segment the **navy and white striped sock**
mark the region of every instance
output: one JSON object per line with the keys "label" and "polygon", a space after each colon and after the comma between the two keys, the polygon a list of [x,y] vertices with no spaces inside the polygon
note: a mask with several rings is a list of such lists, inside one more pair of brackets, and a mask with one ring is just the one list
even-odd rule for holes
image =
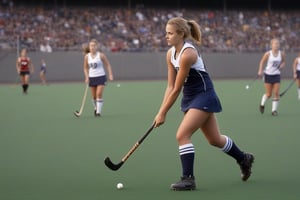
{"label": "navy and white striped sock", "polygon": [[193,176],[194,156],[195,152],[194,147],[192,143],[188,143],[190,144],[187,144],[179,146],[179,154],[181,159],[182,169],[182,175],[188,177]]}
{"label": "navy and white striped sock", "polygon": [[232,139],[227,136],[225,136],[226,138],[226,142],[223,148],[222,147],[222,151],[226,153],[236,159],[236,160],[239,164],[242,160],[243,162],[244,157],[244,153],[240,150],[232,140]]}

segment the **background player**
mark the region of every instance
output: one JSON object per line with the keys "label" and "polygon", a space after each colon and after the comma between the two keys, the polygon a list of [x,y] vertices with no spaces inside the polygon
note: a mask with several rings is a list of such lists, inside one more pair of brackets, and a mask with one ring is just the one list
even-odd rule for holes
{"label": "background player", "polygon": [[271,50],[267,51],[263,56],[259,64],[258,76],[259,75],[260,76],[264,75],[264,80],[265,94],[263,94],[259,108],[260,112],[263,114],[264,112],[265,104],[267,100],[271,97],[273,92],[272,109],[272,113],[273,117],[278,115],[277,108],[278,110],[279,101],[280,95],[279,97],[280,82],[281,78],[280,75],[280,71],[285,65],[285,53],[279,50],[280,46],[280,44],[279,40],[275,38],[271,40]]}
{"label": "background player", "polygon": [[98,44],[97,40],[93,39],[89,42],[89,46],[88,50],[86,49],[87,54],[85,55],[84,60],[84,66],[85,82],[88,83],[91,89],[91,92],[95,108],[94,107],[94,112],[95,116],[101,116],[101,114],[103,103],[103,93],[105,85],[107,80],[106,75],[106,70],[108,73],[108,78],[111,82],[113,79],[112,69],[110,63],[105,54],[99,52],[98,49]]}
{"label": "background player", "polygon": [[[30,72],[33,73],[34,73],[34,67],[32,63],[30,58],[27,55],[27,50],[22,48],[20,57],[17,58],[16,65],[17,72],[19,75],[21,79],[21,82],[24,95],[25,93],[26,95],[29,87],[29,78]],[[30,69],[31,66],[31,71]]]}
{"label": "background player", "polygon": [[46,77],[46,63],[44,59],[41,59],[40,70],[40,78],[43,85],[47,84]]}
{"label": "background player", "polygon": [[161,106],[154,120],[156,128],[164,123],[167,113],[175,102],[183,88],[183,98],[181,102],[181,110],[185,113],[177,132],[176,137],[179,147],[179,152],[182,168],[182,175],[181,180],[171,185],[171,189],[176,190],[192,190],[196,188],[193,169],[194,163],[194,147],[191,141],[192,135],[199,129],[203,132],[206,138],[211,145],[218,147],[224,152],[233,157],[240,166],[242,173],[242,180],[245,181],[250,177],[252,164],[255,157],[251,154],[242,152],[229,137],[221,134],[218,125],[214,112],[221,112],[222,108],[218,97],[214,89],[213,84],[207,72],[202,59],[193,45],[185,41],[190,38],[194,40],[199,44],[201,43],[201,34],[199,25],[193,20],[188,21],[180,17],[170,19],[166,26],[166,37],[168,45],[172,46],[168,51],[166,56],[168,69],[168,83]]}
{"label": "background player", "polygon": [[296,81],[297,79],[298,93],[298,98],[300,101],[300,52],[298,56],[299,57],[296,57],[293,63],[293,76]]}

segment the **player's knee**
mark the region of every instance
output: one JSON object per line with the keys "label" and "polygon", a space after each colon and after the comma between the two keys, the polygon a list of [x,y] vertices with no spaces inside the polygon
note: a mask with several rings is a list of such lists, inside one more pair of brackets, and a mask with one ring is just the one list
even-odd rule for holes
{"label": "player's knee", "polygon": [[177,142],[180,142],[182,140],[182,136],[178,134],[177,133],[176,138]]}
{"label": "player's knee", "polygon": [[269,98],[271,97],[271,93],[266,93],[266,97]]}
{"label": "player's knee", "polygon": [[208,141],[210,145],[218,147],[216,146],[220,146],[219,145],[218,141],[214,140],[210,140]]}
{"label": "player's knee", "polygon": [[209,139],[208,142],[210,145],[217,147],[222,147],[222,145],[223,147],[222,142],[220,138],[211,138],[213,139]]}
{"label": "player's knee", "polygon": [[186,141],[190,139],[189,137],[184,134],[177,134],[176,137],[176,139],[179,144],[186,143]]}

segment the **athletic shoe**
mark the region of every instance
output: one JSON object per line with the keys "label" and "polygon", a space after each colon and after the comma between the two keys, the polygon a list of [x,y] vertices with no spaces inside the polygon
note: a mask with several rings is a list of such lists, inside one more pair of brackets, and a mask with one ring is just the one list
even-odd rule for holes
{"label": "athletic shoe", "polygon": [[190,177],[184,176],[180,178],[182,179],[181,180],[173,184],[171,184],[170,189],[173,190],[183,191],[184,190],[195,190],[196,186],[194,176],[188,176]]}
{"label": "athletic shoe", "polygon": [[272,111],[272,116],[278,116],[278,112],[276,111]]}
{"label": "athletic shoe", "polygon": [[95,117],[101,117],[101,114],[99,113],[95,113]]}
{"label": "athletic shoe", "polygon": [[265,105],[264,107],[264,105],[260,105],[259,108],[259,109],[262,115],[264,112]]}
{"label": "athletic shoe", "polygon": [[251,175],[251,171],[252,165],[254,161],[254,155],[253,155],[249,153],[245,153],[244,158],[244,160],[242,162],[238,163],[240,167],[241,171],[241,177],[243,181],[247,181],[247,180],[250,176]]}

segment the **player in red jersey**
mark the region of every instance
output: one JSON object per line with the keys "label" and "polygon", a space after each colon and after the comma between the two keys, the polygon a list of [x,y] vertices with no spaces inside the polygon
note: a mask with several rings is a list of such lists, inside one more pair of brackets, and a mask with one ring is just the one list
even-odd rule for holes
{"label": "player in red jersey", "polygon": [[[16,64],[17,73],[20,75],[23,91],[24,94],[27,94],[27,92],[29,85],[29,78],[30,72],[33,73],[34,73],[34,67],[32,63],[30,58],[27,55],[27,50],[22,48],[20,57],[18,57]],[[31,71],[30,69],[31,66]]]}

